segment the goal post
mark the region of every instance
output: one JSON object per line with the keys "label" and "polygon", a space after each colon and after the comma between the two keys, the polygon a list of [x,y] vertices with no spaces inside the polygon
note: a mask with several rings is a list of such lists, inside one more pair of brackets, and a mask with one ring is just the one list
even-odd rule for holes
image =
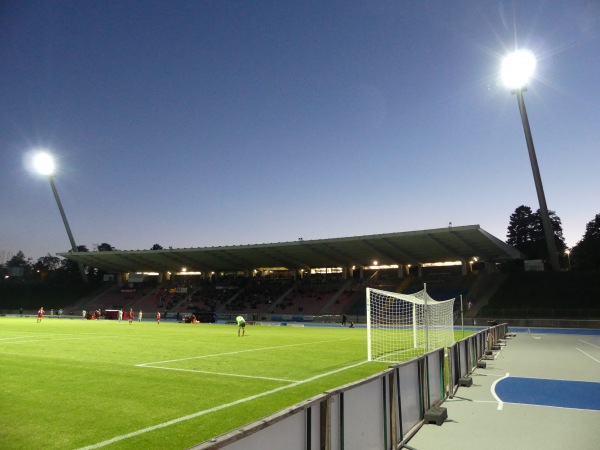
{"label": "goal post", "polygon": [[421,355],[432,349],[449,346],[454,343],[453,311],[454,299],[442,301],[436,301],[427,294],[425,285],[424,290],[409,295],[369,288],[366,289],[368,361],[397,362]]}

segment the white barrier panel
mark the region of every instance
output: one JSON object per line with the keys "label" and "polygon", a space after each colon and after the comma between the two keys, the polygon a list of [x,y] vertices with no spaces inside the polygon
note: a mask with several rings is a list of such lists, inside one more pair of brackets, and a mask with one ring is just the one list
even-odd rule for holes
{"label": "white barrier panel", "polygon": [[459,350],[460,372],[460,377],[466,376],[468,373],[468,340],[464,340],[459,343]]}
{"label": "white barrier panel", "polygon": [[343,417],[343,447],[334,446],[331,448],[344,448],[344,450],[379,450],[385,448],[385,443],[390,441],[389,432],[386,428],[386,421],[389,416],[389,403],[384,399],[383,388],[387,384],[387,376],[370,382],[353,389],[341,393]]}
{"label": "white barrier panel", "polygon": [[443,398],[443,385],[441,365],[442,361],[440,359],[440,353],[436,351],[427,355],[428,377],[429,381],[428,385],[429,389],[429,407],[440,404]]}
{"label": "white barrier panel", "polygon": [[423,412],[422,411],[420,395],[421,389],[419,373],[419,365],[418,360],[414,360],[397,368],[398,372],[400,388],[402,436],[407,435],[407,433],[421,421]]}
{"label": "white barrier panel", "polygon": [[338,449],[343,448],[340,445],[340,404],[339,393],[331,397],[330,421],[331,429],[330,427],[331,433],[329,437],[331,445],[329,448]]}
{"label": "white barrier panel", "polygon": [[301,410],[296,413],[278,422],[276,426],[270,426],[222,448],[228,450],[243,450],[264,448],[264,443],[269,442],[269,448],[277,449],[306,450],[306,427],[305,410]]}

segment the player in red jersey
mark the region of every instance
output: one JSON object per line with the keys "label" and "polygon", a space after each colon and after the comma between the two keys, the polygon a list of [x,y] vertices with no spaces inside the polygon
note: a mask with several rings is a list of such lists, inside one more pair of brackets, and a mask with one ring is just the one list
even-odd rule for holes
{"label": "player in red jersey", "polygon": [[37,314],[37,323],[40,323],[42,320],[44,314],[44,310],[43,307],[40,307]]}

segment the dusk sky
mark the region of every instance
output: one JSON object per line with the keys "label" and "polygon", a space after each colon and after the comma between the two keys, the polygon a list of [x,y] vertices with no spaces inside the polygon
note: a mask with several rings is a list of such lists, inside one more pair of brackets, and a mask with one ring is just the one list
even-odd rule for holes
{"label": "dusk sky", "polygon": [[120,250],[150,249],[155,242],[167,248],[239,245],[377,234],[476,224],[504,241],[510,216],[519,205],[539,207],[516,98],[500,83],[501,58],[517,47],[532,49],[539,61],[525,98],[548,206],[561,218],[567,246],[575,245],[600,208],[600,4],[597,0],[431,1],[291,1],[154,1],[118,1],[4,0],[0,8],[0,264],[21,250],[33,259],[71,249],[48,179],[30,171],[27,164],[34,149],[45,148],[55,155],[58,167],[54,179],[77,244],[93,249],[95,244],[108,243]]}

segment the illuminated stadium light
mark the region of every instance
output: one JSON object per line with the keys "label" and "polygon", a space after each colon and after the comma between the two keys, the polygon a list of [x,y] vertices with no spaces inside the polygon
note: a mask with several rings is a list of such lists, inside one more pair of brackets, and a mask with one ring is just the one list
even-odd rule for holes
{"label": "illuminated stadium light", "polygon": [[373,266],[368,266],[367,269],[375,270],[378,269],[398,269],[399,267],[399,265],[371,265]]}
{"label": "illuminated stadium light", "polygon": [[502,63],[501,72],[501,76],[505,86],[511,89],[521,89],[526,86],[526,85],[534,73],[537,63],[536,59],[532,52],[525,50],[518,50],[513,53],[505,57]]}
{"label": "illuminated stadium light", "polygon": [[462,261],[447,261],[445,262],[424,263],[420,266],[425,267],[441,267],[454,266],[458,266],[462,265]]}
{"label": "illuminated stadium light", "polygon": [[[53,175],[55,168],[54,160],[50,153],[44,150],[39,150],[33,157],[32,162],[34,169],[41,175],[47,176],[60,213],[71,245],[72,252],[77,253],[78,249],[73,236],[56,187],[54,182]],[[86,283],[88,280],[83,264],[79,261],[78,265],[82,278]]]}
{"label": "illuminated stadium light", "polygon": [[518,50],[509,55],[503,60],[501,68],[501,76],[505,85],[516,95],[520,112],[523,127],[539,203],[539,208],[548,252],[548,256],[552,270],[556,271],[560,270],[560,268],[552,224],[550,219],[538,165],[531,131],[525,105],[523,93],[526,89],[526,84],[532,76],[536,66],[536,60],[534,55],[530,52],[526,50]]}
{"label": "illuminated stadium light", "polygon": [[48,153],[44,151],[41,151],[33,157],[33,165],[36,171],[42,175],[49,176],[54,174],[55,168],[54,160],[52,156]]}
{"label": "illuminated stadium light", "polygon": [[339,274],[343,273],[344,268],[340,267],[326,267],[324,268],[312,268],[310,272],[312,273],[310,274]]}

